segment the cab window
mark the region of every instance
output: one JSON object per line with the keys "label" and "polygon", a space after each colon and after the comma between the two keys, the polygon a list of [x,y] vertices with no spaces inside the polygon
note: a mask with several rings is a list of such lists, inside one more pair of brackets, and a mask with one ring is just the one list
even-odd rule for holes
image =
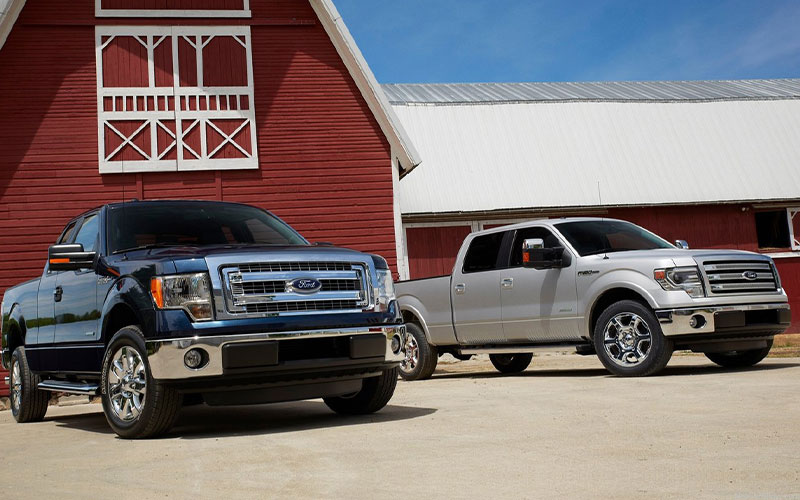
{"label": "cab window", "polygon": [[85,252],[90,252],[94,251],[98,238],[98,218],[95,213],[84,218],[81,226],[75,238],[74,244],[82,244]]}
{"label": "cab window", "polygon": [[498,259],[505,232],[498,232],[476,237],[472,241],[464,259],[463,270],[464,273],[470,273],[486,271],[497,269]]}
{"label": "cab window", "polygon": [[517,230],[511,249],[510,267],[522,267],[522,248],[523,244],[526,239],[534,239],[538,238],[544,240],[544,248],[553,248],[563,246],[556,236],[552,232],[545,228],[541,227],[532,227]]}

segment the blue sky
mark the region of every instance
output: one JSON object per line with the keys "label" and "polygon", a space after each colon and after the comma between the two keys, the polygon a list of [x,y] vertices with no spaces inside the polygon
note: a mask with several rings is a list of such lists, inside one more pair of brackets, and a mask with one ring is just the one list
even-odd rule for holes
{"label": "blue sky", "polygon": [[333,0],[379,81],[383,83],[560,81],[656,80],[772,78],[800,77],[800,0],[484,0]]}

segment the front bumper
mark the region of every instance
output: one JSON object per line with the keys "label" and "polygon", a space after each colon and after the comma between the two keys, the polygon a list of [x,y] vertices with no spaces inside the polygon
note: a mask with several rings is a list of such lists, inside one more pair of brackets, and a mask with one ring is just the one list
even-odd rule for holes
{"label": "front bumper", "polygon": [[710,306],[664,310],[657,310],[656,314],[665,337],[675,336],[720,333],[751,333],[761,335],[776,335],[784,332],[791,325],[791,313],[789,303],[769,303],[767,304],[753,304]]}
{"label": "front bumper", "polygon": [[[405,325],[352,328],[342,329],[208,336],[200,336],[148,341],[146,343],[151,374],[156,380],[189,380],[204,377],[216,377],[227,375],[255,374],[273,371],[290,371],[294,368],[303,369],[312,363],[317,369],[338,368],[369,363],[380,365],[397,364],[405,358],[401,347],[405,345]],[[198,370],[185,366],[185,354],[192,349],[199,349],[204,355],[204,364]],[[400,351],[392,351],[392,338],[399,336]]]}

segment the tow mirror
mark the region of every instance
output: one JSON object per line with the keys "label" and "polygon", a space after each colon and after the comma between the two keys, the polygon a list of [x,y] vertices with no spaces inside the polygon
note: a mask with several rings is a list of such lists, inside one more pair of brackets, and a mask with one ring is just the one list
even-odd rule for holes
{"label": "tow mirror", "polygon": [[541,270],[565,267],[564,257],[565,247],[557,247],[545,248],[543,239],[540,238],[524,239],[522,251],[522,263],[523,267],[537,269]]}
{"label": "tow mirror", "polygon": [[675,242],[675,246],[680,249],[688,249],[690,248],[688,242],[685,240],[676,240]]}
{"label": "tow mirror", "polygon": [[93,267],[96,256],[96,252],[85,252],[82,244],[60,244],[51,246],[48,253],[49,269],[52,271],[63,271],[89,269]]}

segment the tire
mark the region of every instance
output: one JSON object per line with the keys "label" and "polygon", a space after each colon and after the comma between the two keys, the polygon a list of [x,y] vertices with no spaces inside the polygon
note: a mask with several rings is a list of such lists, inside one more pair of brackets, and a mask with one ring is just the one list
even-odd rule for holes
{"label": "tire", "polygon": [[128,439],[138,439],[158,436],[171,428],[181,408],[182,397],[177,391],[154,380],[150,372],[143,335],[140,328],[136,326],[128,326],[119,330],[114,336],[108,346],[104,357],[101,381],[101,393],[103,409],[108,423],[118,436]]}
{"label": "tire", "polygon": [[397,384],[399,368],[393,368],[385,371],[379,376],[364,379],[360,391],[351,396],[343,397],[333,397],[323,398],[326,405],[338,414],[361,415],[374,413],[385,407],[393,395]]}
{"label": "tire", "polygon": [[601,313],[594,327],[593,338],[594,347],[600,360],[609,372],[615,375],[629,377],[649,376],[662,370],[668,364],[673,352],[672,342],[664,336],[656,316],[648,306],[634,300],[624,300],[613,304]]}
{"label": "tire", "polygon": [[500,372],[506,374],[519,373],[525,370],[531,363],[533,355],[530,353],[519,353],[517,354],[490,354],[490,360],[494,367]]}
{"label": "tire", "polygon": [[9,372],[9,384],[11,408],[13,416],[17,422],[22,423],[42,421],[47,411],[50,397],[50,392],[38,389],[38,385],[41,381],[40,376],[31,372],[27,360],[24,347],[20,346],[15,349],[12,355],[11,364]]}
{"label": "tire", "polygon": [[406,358],[401,364],[399,371],[401,377],[407,381],[422,380],[430,378],[436,368],[438,361],[438,353],[436,347],[429,344],[425,335],[421,327],[413,323],[408,323],[406,326],[406,342],[404,348],[406,354]]}
{"label": "tire", "polygon": [[709,353],[704,353],[707,358],[718,365],[727,368],[743,368],[752,366],[763,360],[768,354],[773,344],[773,340],[771,338],[768,342],[767,347],[759,349],[740,351],[736,351]]}

